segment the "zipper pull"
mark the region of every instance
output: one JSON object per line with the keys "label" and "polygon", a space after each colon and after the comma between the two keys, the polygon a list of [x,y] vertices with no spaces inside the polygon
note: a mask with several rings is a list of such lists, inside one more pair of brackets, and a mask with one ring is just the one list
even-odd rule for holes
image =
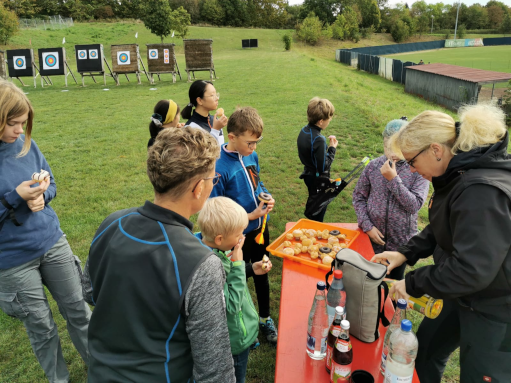
{"label": "zipper pull", "polygon": [[433,203],[434,195],[435,197],[435,192],[434,192],[431,197],[430,200],[429,204],[428,209],[431,209]]}

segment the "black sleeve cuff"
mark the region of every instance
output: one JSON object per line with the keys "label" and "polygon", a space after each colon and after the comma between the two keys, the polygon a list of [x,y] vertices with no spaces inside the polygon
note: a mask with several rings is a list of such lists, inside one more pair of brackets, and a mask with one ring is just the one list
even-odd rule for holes
{"label": "black sleeve cuff", "polygon": [[255,274],[253,268],[252,263],[249,262],[245,264],[245,268],[246,278],[252,277],[256,275]]}

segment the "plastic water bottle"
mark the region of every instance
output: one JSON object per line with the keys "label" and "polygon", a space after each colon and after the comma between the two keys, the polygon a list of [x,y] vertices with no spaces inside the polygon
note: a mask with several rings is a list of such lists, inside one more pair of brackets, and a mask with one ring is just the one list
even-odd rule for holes
{"label": "plastic water bottle", "polygon": [[[342,279],[343,275],[342,270],[335,270],[333,274],[333,280],[331,285],[328,291],[327,298],[327,303],[328,319],[329,325],[332,323],[335,315],[335,310],[337,306],[342,306],[345,310],[346,303],[346,293]],[[346,311],[345,311],[343,319],[346,319]]]}
{"label": "plastic water bottle", "polygon": [[412,330],[412,323],[406,319],[401,322],[401,327],[398,329],[391,335],[389,343],[389,352],[387,358],[385,377],[385,383],[411,383],[413,378],[414,367],[418,349],[418,341],[416,336]]}
{"label": "plastic water bottle", "polygon": [[398,299],[397,308],[392,319],[389,327],[387,330],[384,340],[381,361],[380,370],[381,374],[385,376],[386,363],[388,352],[388,348],[390,337],[395,330],[399,328],[403,319],[406,319],[406,312],[407,304],[406,300],[402,299]]}
{"label": "plastic water bottle", "polygon": [[317,283],[317,289],[309,316],[308,323],[307,346],[306,350],[309,357],[315,360],[322,360],[326,355],[326,344],[329,327],[326,303],[326,286],[324,282],[321,281]]}

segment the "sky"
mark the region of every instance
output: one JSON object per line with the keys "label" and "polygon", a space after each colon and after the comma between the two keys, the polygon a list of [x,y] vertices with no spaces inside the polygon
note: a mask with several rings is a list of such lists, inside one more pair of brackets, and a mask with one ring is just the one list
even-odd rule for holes
{"label": "sky", "polygon": [[[487,3],[488,0],[462,0],[462,3],[468,6],[478,3],[483,5]],[[434,4],[439,2],[443,2],[445,4],[452,4],[457,3],[457,1],[449,0],[441,1],[443,0],[425,0],[426,3],[430,4]],[[405,1],[399,0],[390,0],[388,1],[389,5],[394,5],[398,3],[407,2],[410,7],[415,1],[416,0],[409,0]],[[289,4],[292,5],[299,4],[303,3],[303,0],[289,0]],[[511,6],[511,0],[499,0],[501,1],[505,4],[507,4]]]}

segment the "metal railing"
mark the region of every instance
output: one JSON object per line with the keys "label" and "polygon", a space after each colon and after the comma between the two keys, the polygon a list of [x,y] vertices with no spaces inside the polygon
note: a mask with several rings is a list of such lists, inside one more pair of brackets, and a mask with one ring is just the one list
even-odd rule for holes
{"label": "metal railing", "polygon": [[57,16],[49,16],[48,19],[19,19],[19,25],[21,29],[62,29],[74,26],[73,19],[71,18],[64,18],[59,15]]}

